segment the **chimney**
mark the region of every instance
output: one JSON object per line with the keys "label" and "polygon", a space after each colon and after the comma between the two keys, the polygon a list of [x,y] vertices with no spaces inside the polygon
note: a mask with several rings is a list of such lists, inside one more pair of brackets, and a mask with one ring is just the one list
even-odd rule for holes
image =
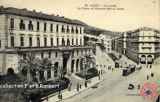
{"label": "chimney", "polygon": [[1,9],[3,9],[5,7],[1,5],[0,8]]}
{"label": "chimney", "polygon": [[35,8],[33,11],[34,12],[36,12]]}

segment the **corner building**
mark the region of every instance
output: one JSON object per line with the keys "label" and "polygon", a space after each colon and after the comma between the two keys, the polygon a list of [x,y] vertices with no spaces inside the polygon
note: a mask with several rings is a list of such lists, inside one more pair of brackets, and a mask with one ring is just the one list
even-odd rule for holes
{"label": "corner building", "polygon": [[81,66],[82,66],[84,58],[86,58],[84,56],[93,54],[92,53],[92,47],[86,46],[84,44],[84,26],[85,24],[80,21],[76,20],[69,19],[64,17],[57,16],[45,14],[41,12],[36,12],[35,10],[31,11],[30,11],[26,9],[20,9],[8,7],[9,8],[0,7],[0,74],[3,74],[2,75],[7,73],[8,68],[13,68],[16,73],[19,72],[18,67],[19,63],[18,65],[19,60],[24,58],[25,57],[27,53],[35,53],[35,56],[41,59],[43,58],[47,58],[51,60],[54,67],[52,70],[43,72],[46,77],[48,72],[49,73],[51,74],[49,78],[48,79],[57,77],[58,72],[60,69],[64,71],[62,72],[69,73],[75,73],[83,70]]}
{"label": "corner building", "polygon": [[131,59],[138,63],[147,64],[152,64],[156,58],[158,58],[160,55],[160,32],[157,30],[147,27],[142,27],[144,28],[140,28],[133,31],[126,32],[126,41],[123,43],[127,43],[124,45],[126,46],[125,51],[126,49],[125,53],[126,52],[125,54]]}

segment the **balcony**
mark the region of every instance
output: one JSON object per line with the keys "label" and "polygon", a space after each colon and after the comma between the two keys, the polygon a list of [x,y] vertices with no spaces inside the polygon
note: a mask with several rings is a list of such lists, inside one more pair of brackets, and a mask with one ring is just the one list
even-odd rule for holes
{"label": "balcony", "polygon": [[6,52],[10,53],[9,52],[11,53],[20,52],[24,52],[39,51],[70,51],[76,49],[90,49],[93,47],[91,46],[48,46],[46,47],[20,47],[6,48],[5,51]]}

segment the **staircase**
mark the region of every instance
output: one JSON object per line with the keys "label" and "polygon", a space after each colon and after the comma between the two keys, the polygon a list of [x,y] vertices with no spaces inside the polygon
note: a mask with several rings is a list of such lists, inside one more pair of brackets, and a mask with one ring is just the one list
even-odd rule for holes
{"label": "staircase", "polygon": [[77,88],[77,84],[85,85],[84,84],[85,80],[79,77],[74,74],[72,74],[69,76],[66,77],[69,78],[72,85],[71,86],[71,90],[76,89]]}

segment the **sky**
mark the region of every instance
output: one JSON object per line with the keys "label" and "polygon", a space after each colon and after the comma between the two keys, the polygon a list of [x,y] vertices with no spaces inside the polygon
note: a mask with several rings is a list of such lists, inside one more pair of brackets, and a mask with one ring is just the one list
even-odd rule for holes
{"label": "sky", "polygon": [[[67,17],[73,19],[77,19],[82,21],[92,26],[93,26],[104,29],[114,31],[124,31],[137,29],[137,28],[146,26],[147,27],[151,27],[160,30],[160,0],[0,0],[0,5],[7,7],[26,8],[30,10],[36,9],[35,10],[39,12],[41,12],[40,11],[44,13],[58,15]],[[87,8],[93,8],[106,8],[104,9],[84,9]],[[106,9],[108,8],[114,8],[114,10],[112,9]]]}

